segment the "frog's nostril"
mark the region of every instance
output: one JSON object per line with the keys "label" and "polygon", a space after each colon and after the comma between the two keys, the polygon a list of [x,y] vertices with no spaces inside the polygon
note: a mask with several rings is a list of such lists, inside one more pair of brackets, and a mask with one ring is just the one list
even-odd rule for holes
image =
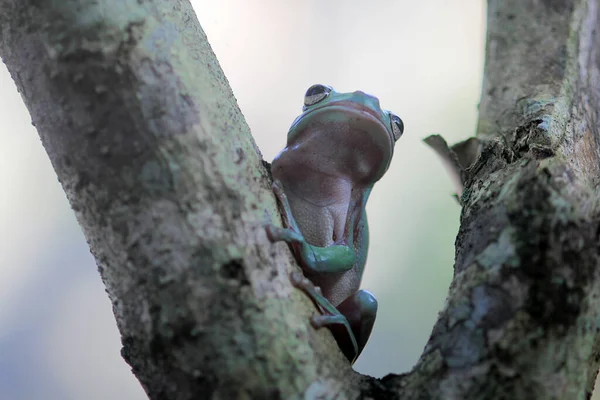
{"label": "frog's nostril", "polygon": [[370,105],[375,108],[379,108],[380,107],[379,100],[378,98],[362,91],[358,90],[353,93],[355,97],[356,97],[358,101],[366,105]]}

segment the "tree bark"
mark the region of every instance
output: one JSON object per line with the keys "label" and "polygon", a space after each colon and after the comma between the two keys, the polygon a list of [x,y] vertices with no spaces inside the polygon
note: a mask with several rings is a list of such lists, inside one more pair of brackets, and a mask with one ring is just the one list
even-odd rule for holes
{"label": "tree bark", "polygon": [[389,376],[383,381],[401,394],[400,398],[480,399],[582,399],[591,397],[599,362],[600,302],[599,245],[600,225],[598,184],[600,163],[600,33],[598,0],[547,1],[489,0],[488,5],[488,26],[485,76],[481,98],[476,147],[460,144],[449,151],[463,184],[461,225],[457,239],[454,275],[447,301],[421,358],[408,376]]}
{"label": "tree bark", "polygon": [[489,0],[486,69],[476,144],[446,149],[461,183],[463,213],[456,248],[455,274],[445,306],[421,358],[410,373],[377,379],[354,373],[327,330],[312,330],[308,321],[315,308],[305,296],[290,285],[289,274],[296,266],[285,243],[269,244],[263,226],[280,222],[268,172],[216,59],[187,0],[66,0],[60,1],[0,0],[0,54],[17,84],[50,159],[93,252],[111,300],[122,339],[124,356],[151,399],[256,398],[549,399],[585,398],[590,396],[599,364],[600,307],[598,174],[600,167],[600,41],[598,0]]}
{"label": "tree bark", "polygon": [[285,245],[269,243],[263,226],[280,221],[267,170],[221,70],[188,0],[160,0],[141,2],[134,0],[73,0],[47,1],[1,0],[0,7],[2,30],[0,53],[20,91],[63,188],[88,241],[111,300],[122,339],[122,353],[151,399],[243,398],[288,398],[307,389],[337,388],[349,367],[340,353],[330,354],[336,343],[326,331],[314,333],[307,320],[315,308],[309,300],[290,285],[288,277],[293,259]]}

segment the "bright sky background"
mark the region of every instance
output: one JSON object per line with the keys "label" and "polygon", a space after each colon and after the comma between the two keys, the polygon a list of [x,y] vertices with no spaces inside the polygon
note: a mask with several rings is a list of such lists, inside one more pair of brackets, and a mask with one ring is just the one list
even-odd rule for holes
{"label": "bright sky background", "polygon": [[[485,21],[483,0],[431,0],[424,2],[401,0],[327,0],[282,1],[276,0],[198,0],[192,2],[266,161],[270,161],[284,147],[287,128],[301,109],[304,91],[313,83],[326,83],[341,91],[363,90],[379,97],[383,108],[392,110],[405,121],[405,133],[396,148],[394,161],[385,177],[375,187],[368,206],[372,245],[362,286],[374,293],[379,302],[379,312],[372,338],[355,366],[358,371],[379,377],[409,370],[423,349],[437,315],[442,306],[452,274],[454,244],[460,210],[453,198],[451,183],[434,154],[420,140],[427,135],[440,132],[452,143],[474,134],[482,76]],[[5,67],[0,68],[0,284],[0,400],[27,399],[145,399],[145,395],[119,354],[120,342],[109,301],[86,244],[24,106]]]}

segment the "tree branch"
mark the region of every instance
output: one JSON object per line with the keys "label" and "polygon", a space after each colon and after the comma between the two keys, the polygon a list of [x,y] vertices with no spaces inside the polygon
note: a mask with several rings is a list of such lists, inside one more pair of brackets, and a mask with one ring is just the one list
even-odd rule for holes
{"label": "tree branch", "polygon": [[15,80],[94,255],[111,300],[123,341],[123,355],[152,399],[233,398],[327,398],[478,399],[583,398],[590,395],[599,364],[600,278],[598,271],[600,132],[600,41],[598,0],[489,0],[486,68],[477,138],[445,151],[463,189],[461,226],[456,245],[455,273],[446,305],[419,362],[410,374],[390,375],[380,380],[353,373],[327,330],[310,329],[307,318],[315,311],[309,300],[288,283],[293,260],[285,244],[269,244],[263,226],[277,221],[277,211],[267,172],[225,78],[187,0],[156,0],[141,3],[134,0],[66,0],[62,1],[0,0],[0,54]]}
{"label": "tree branch", "polygon": [[[412,372],[405,376],[389,376],[383,380],[386,385],[395,387],[401,398],[464,399],[570,399],[590,397],[598,367],[600,288],[598,243],[600,224],[597,189],[599,161],[600,59],[599,9],[597,0],[569,1],[548,1],[490,0],[488,7],[488,29],[486,65],[478,128],[479,149],[475,161],[461,171],[465,188],[460,201],[463,206],[460,229],[456,243],[455,273],[445,308],[440,315],[423,355]],[[455,153],[453,159],[464,158]]]}
{"label": "tree branch", "polygon": [[122,354],[152,399],[194,399],[200,396],[223,398],[289,398],[303,391],[351,394],[356,388],[341,388],[338,382],[351,370],[337,346],[327,330],[314,331],[308,323],[315,306],[289,283],[292,259],[286,245],[269,243],[263,230],[266,223],[278,223],[278,213],[266,169],[222,71],[187,0],[158,0],[142,2],[135,0],[77,0],[49,1],[1,0],[0,5],[1,32],[0,53],[15,80],[70,203],[85,234],[110,297],[123,342]]}

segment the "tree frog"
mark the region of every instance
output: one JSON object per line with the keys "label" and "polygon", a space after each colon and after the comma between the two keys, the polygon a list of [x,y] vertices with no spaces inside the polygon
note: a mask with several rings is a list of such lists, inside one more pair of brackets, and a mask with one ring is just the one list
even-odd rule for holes
{"label": "tree frog", "polygon": [[267,235],[271,241],[284,241],[288,243],[304,274],[292,273],[291,282],[307,294],[320,309],[321,315],[314,315],[310,321],[315,328],[329,327],[345,356],[353,363],[365,346],[374,324],[377,310],[377,300],[369,291],[359,289],[366,260],[368,245],[368,229],[365,207],[369,195],[374,185],[384,174],[390,165],[396,140],[402,136],[404,128],[402,120],[396,115],[381,108],[377,98],[360,91],[349,93],[339,93],[329,86],[317,84],[310,87],[305,94],[303,111],[292,124],[287,136],[287,145],[275,158],[272,164],[273,190],[280,205],[285,228],[267,226]]}

